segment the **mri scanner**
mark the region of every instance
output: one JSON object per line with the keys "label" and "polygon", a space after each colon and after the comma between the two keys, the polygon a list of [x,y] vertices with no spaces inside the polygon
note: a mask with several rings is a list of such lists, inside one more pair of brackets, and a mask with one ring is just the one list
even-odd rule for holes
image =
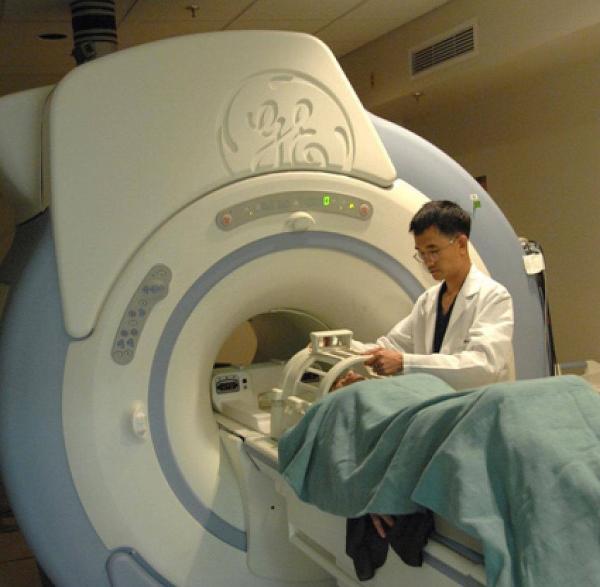
{"label": "mri scanner", "polygon": [[[277,442],[270,437],[270,414],[263,404],[282,376],[286,361],[307,344],[311,331],[346,328],[361,340],[372,340],[403,317],[432,279],[414,259],[412,238],[407,229],[410,218],[428,199],[452,199],[474,214],[471,251],[476,264],[506,286],[514,297],[516,374],[519,379],[549,375],[544,316],[535,281],[525,270],[519,240],[494,202],[462,168],[426,141],[365,111],[329,50],[320,41],[300,33],[239,32],[184,36],[118,52],[77,68],[56,85],[1,98],[0,160],[2,187],[14,204],[20,222],[11,254],[2,268],[2,280],[15,283],[3,318],[0,359],[0,446],[3,478],[17,519],[40,564],[56,585],[67,587],[235,586],[358,585],[344,550],[344,521],[300,502],[277,474]],[[372,582],[378,585],[468,585],[485,583],[480,557],[454,551],[442,538],[430,541],[423,568],[412,568],[391,557]],[[245,327],[253,356],[242,365],[226,359],[228,339]]]}

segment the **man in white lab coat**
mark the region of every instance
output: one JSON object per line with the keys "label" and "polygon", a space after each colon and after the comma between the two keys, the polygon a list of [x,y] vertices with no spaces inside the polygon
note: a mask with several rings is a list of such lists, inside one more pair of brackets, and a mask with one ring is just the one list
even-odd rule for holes
{"label": "man in white lab coat", "polygon": [[[471,218],[462,208],[450,201],[432,201],[424,205],[414,216],[409,226],[415,241],[415,259],[424,264],[435,279],[442,282],[425,291],[418,299],[411,313],[373,344],[354,342],[355,348],[373,356],[366,362],[380,375],[393,375],[422,372],[435,374],[456,389],[465,389],[514,378],[514,360],[512,342],[514,320],[512,299],[506,288],[481,272],[471,262],[468,249]],[[392,516],[371,514],[374,527],[382,539],[395,522]],[[350,371],[335,387],[347,385],[362,377]]]}
{"label": "man in white lab coat", "polygon": [[514,322],[512,300],[506,288],[481,272],[470,261],[468,246],[471,220],[469,214],[451,201],[432,201],[424,205],[412,219],[409,229],[414,235],[416,260],[424,264],[433,277],[442,282],[430,288],[419,297],[411,313],[372,345],[358,343],[358,349],[373,355],[365,364],[371,365],[378,374],[389,375],[424,372],[438,376],[456,389],[464,389],[514,378],[514,362],[512,340]]}

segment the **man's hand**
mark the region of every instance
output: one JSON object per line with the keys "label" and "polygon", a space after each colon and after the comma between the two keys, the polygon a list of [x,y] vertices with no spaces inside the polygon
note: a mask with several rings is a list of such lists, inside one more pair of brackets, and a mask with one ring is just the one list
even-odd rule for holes
{"label": "man's hand", "polygon": [[372,520],[372,522],[378,534],[382,539],[386,539],[386,529],[394,526],[394,517],[387,515],[369,514]]}
{"label": "man's hand", "polygon": [[365,365],[371,366],[377,375],[394,375],[402,372],[403,368],[403,353],[398,351],[379,347],[365,352],[363,354],[371,355],[371,358],[365,361]]}

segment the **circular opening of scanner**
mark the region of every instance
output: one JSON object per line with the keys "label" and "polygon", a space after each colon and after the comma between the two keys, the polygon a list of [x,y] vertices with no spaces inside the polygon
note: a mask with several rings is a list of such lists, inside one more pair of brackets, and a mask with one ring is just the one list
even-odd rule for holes
{"label": "circular opening of scanner", "polygon": [[252,429],[267,433],[270,428],[267,415],[271,406],[272,389],[279,384],[286,362],[300,350],[306,348],[310,338],[310,333],[316,330],[324,330],[328,327],[323,321],[308,313],[294,309],[273,309],[267,312],[257,314],[235,327],[223,344],[217,355],[211,381],[213,407],[217,411],[234,419]]}
{"label": "circular opening of scanner", "polygon": [[226,339],[218,353],[215,364],[215,368],[236,365],[240,366],[273,361],[287,361],[297,352],[308,344],[311,332],[318,330],[329,330],[328,326],[318,318],[300,310],[283,308],[268,311],[255,316],[237,326]]}
{"label": "circular opening of scanner", "polygon": [[[279,385],[285,363],[296,351],[308,345],[311,331],[346,328],[354,333],[358,340],[373,340],[411,310],[412,301],[405,287],[403,267],[372,247],[345,236],[309,234],[296,243],[295,234],[277,236],[275,250],[253,243],[220,260],[193,281],[173,309],[160,335],[150,371],[148,398],[148,413],[154,451],[172,495],[196,521],[212,534],[237,548],[244,549],[243,512],[232,512],[225,497],[234,490],[226,481],[232,474],[222,453],[220,425],[232,426],[236,433],[271,434],[271,413],[260,399]],[[256,340],[256,351],[250,364],[215,369],[214,365],[228,338],[244,322],[251,322]],[[268,335],[262,334],[261,327],[268,332],[277,332],[281,336],[278,350],[274,351]],[[288,331],[297,333],[286,340],[282,335]],[[266,363],[257,361],[262,357],[277,360]],[[223,354],[218,358],[222,361],[232,360]]]}

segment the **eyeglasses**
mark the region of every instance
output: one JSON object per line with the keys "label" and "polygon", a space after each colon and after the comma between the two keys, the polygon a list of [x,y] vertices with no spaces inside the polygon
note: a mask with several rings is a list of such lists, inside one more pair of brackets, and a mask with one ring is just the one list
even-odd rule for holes
{"label": "eyeglasses", "polygon": [[412,256],[416,261],[420,263],[424,263],[428,260],[435,261],[439,258],[441,251],[447,248],[455,242],[455,238],[453,238],[445,245],[437,249],[423,252],[418,251]]}

